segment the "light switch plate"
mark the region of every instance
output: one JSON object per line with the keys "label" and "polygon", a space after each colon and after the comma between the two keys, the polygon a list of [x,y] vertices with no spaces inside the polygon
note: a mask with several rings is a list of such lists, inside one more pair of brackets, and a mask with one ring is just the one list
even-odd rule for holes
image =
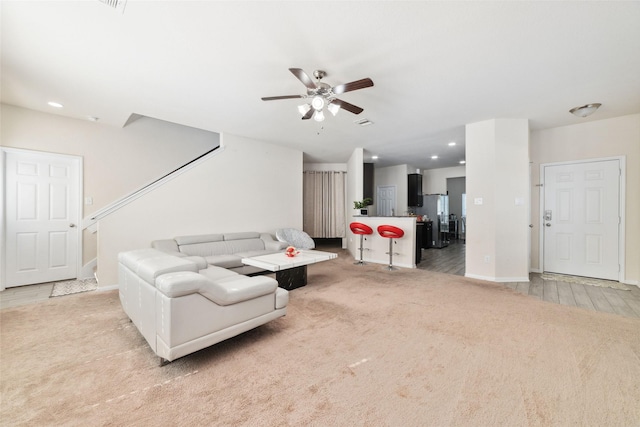
{"label": "light switch plate", "polygon": [[482,205],[483,203],[483,198],[474,198],[474,204],[477,205]]}

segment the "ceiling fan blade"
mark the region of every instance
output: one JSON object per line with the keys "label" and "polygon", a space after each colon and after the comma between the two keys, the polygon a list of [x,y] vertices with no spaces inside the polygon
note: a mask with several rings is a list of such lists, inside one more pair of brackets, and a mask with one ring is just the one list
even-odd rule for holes
{"label": "ceiling fan blade", "polygon": [[363,110],[363,109],[359,107],[342,100],[338,99],[334,99],[331,103],[332,104],[337,104],[342,109],[344,109],[354,114],[360,114]]}
{"label": "ceiling fan blade", "polygon": [[306,120],[310,119],[313,115],[315,111],[315,109],[311,108],[302,118],[302,120]]}
{"label": "ceiling fan blade", "polygon": [[268,97],[264,97],[260,98],[264,101],[268,101],[275,100],[287,99],[302,98],[305,96],[301,95],[290,95],[286,96],[278,96]]}
{"label": "ceiling fan blade", "polygon": [[307,88],[312,89],[316,89],[317,87],[313,80],[308,75],[304,70],[297,68],[289,68],[289,71],[293,73]]}
{"label": "ceiling fan blade", "polygon": [[365,88],[373,86],[373,82],[370,78],[366,78],[360,80],[336,86],[332,88],[333,93],[337,95],[347,92],[351,91]]}

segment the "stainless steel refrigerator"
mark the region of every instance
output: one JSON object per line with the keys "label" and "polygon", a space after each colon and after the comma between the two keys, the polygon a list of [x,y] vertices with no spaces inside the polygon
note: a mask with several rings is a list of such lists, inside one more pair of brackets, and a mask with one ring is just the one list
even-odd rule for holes
{"label": "stainless steel refrigerator", "polygon": [[449,242],[448,238],[449,226],[449,204],[448,195],[438,194],[423,195],[423,206],[416,209],[416,215],[427,215],[429,220],[433,221],[432,238],[431,247],[440,248],[447,247]]}

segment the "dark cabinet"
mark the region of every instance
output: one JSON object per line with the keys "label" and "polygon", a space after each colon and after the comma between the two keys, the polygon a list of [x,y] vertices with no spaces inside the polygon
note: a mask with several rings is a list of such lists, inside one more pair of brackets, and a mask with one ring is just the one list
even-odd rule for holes
{"label": "dark cabinet", "polygon": [[363,199],[369,198],[374,201],[374,163],[364,163],[363,176]]}
{"label": "dark cabinet", "polygon": [[415,252],[416,264],[420,263],[421,259],[423,244],[423,238],[425,226],[423,222],[416,222],[416,233]]}
{"label": "dark cabinet", "polygon": [[413,207],[423,207],[422,181],[422,174],[408,174],[408,206]]}
{"label": "dark cabinet", "polygon": [[427,249],[432,247],[432,236],[433,222],[429,221],[424,223],[425,224],[422,238],[423,244],[423,248]]}

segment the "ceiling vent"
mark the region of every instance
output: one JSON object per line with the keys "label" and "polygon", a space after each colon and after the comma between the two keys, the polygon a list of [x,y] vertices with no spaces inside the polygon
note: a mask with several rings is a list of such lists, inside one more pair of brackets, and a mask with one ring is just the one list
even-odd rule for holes
{"label": "ceiling vent", "polygon": [[361,126],[366,126],[374,124],[368,119],[364,118],[355,121],[353,122]]}
{"label": "ceiling vent", "polygon": [[115,9],[121,13],[122,15],[124,12],[127,0],[99,0],[99,1],[108,6]]}

